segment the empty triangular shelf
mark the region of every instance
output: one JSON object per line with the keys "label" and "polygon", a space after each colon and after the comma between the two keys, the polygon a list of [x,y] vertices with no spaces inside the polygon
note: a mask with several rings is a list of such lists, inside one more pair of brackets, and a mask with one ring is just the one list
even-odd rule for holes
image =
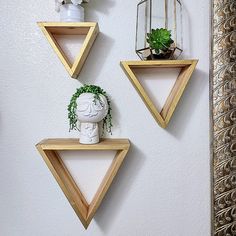
{"label": "empty triangular shelf", "polygon": [[[38,144],[36,146],[50,170],[60,186],[74,210],[80,219],[86,230],[95,214],[109,188],[121,165],[129,149],[130,144],[128,139],[103,139],[100,143],[92,145],[88,145],[80,144],[78,139],[47,139],[42,141]],[[86,150],[112,150],[117,151],[116,155],[114,159],[96,193],[93,199],[89,205],[79,188],[76,184],[66,167],[58,153],[58,151],[63,151]]]}
{"label": "empty triangular shelf", "polygon": [[[76,23],[72,22],[39,22],[38,24],[41,29],[46,37],[48,41],[59,58],[69,74],[72,78],[76,78],[80,72],[86,59],[99,31],[98,24],[93,22],[82,22]],[[84,42],[74,62],[72,64],[63,50],[60,46],[56,39],[55,35],[86,35]]]}
{"label": "empty triangular shelf", "polygon": [[[162,128],[166,128],[183,93],[186,87],[197,64],[198,60],[161,60],[157,61],[121,61],[121,65],[128,77],[145,104],[157,122]],[[161,111],[159,112],[142,85],[135,75],[134,70],[140,68],[181,68],[180,72],[172,89]]]}

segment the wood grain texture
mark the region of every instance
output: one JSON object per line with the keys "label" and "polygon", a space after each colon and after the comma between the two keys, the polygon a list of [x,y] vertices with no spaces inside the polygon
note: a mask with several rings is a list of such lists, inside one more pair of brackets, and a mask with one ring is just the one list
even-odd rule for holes
{"label": "wood grain texture", "polygon": [[46,139],[41,141],[38,145],[39,145],[45,150],[121,150],[126,149],[129,145],[129,140],[125,139],[102,139],[101,138],[100,143],[91,145],[87,144],[81,144],[79,143],[79,139],[74,139],[76,138],[68,139],[59,138],[55,139]]}
{"label": "wood grain texture", "polygon": [[[199,60],[160,60],[158,61],[121,61],[121,66],[132,84],[140,96],[154,118],[157,122],[162,128],[166,128],[170,121],[173,114],[184,91]],[[159,112],[142,85],[137,77],[134,72],[135,69],[139,69],[141,68],[181,68],[180,73],[161,111]]]}
{"label": "wood grain texture", "polygon": [[[40,27],[46,38],[55,52],[67,71],[72,78],[77,78],[84,64],[94,42],[99,32],[99,27],[97,23],[93,22],[83,22],[79,23],[63,22],[38,22],[38,26]],[[87,35],[82,46],[73,64],[70,62],[65,53],[56,40],[55,35]]]}
{"label": "wood grain texture", "polygon": [[[45,139],[36,145],[39,152],[61,188],[71,205],[81,221],[86,230],[87,229],[102,201],[118,171],[130,147],[130,143],[128,139],[102,139],[101,143],[93,145],[88,145],[80,144],[78,139]],[[85,198],[73,179],[68,170],[64,164],[57,151],[61,150],[116,150],[117,152],[115,157],[96,193],[92,200],[91,204],[88,204]]]}

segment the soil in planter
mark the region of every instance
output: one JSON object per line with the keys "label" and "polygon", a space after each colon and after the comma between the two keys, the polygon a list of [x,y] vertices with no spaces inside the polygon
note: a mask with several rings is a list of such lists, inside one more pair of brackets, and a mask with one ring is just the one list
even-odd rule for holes
{"label": "soil in planter", "polygon": [[171,59],[172,55],[172,51],[170,50],[165,53],[155,54],[150,54],[147,58],[147,60],[166,60]]}

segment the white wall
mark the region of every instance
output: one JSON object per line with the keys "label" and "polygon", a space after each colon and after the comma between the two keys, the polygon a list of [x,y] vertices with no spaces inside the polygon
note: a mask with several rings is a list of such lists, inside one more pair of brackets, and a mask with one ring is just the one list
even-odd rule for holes
{"label": "white wall", "polygon": [[[164,130],[157,125],[118,64],[120,60],[138,59],[134,52],[134,43],[136,8],[137,1],[91,0],[87,10],[87,18],[92,21],[98,21],[101,31],[78,80],[71,80],[37,26],[36,21],[58,20],[58,16],[54,11],[54,1],[2,1],[0,11],[0,23],[1,27],[0,40],[1,63],[0,88],[0,235],[7,236],[57,236],[87,235],[98,236],[173,236],[210,236],[210,193],[209,142],[208,86],[209,42],[209,0],[184,0],[184,20],[185,58],[199,58],[198,67],[178,107],[168,128]],[[82,83],[94,83],[103,87],[111,96],[113,104],[114,128],[112,137],[128,137],[132,143],[132,147],[123,166],[90,226],[87,232],[82,225],[34,146],[41,139],[49,137],[78,137],[76,132],[68,133],[67,113],[66,109],[71,95]]]}

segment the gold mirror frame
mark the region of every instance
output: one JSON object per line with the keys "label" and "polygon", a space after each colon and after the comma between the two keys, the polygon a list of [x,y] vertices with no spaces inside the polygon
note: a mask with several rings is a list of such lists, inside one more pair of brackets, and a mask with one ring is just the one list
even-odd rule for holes
{"label": "gold mirror frame", "polygon": [[212,25],[211,64],[210,104],[211,108],[211,132],[212,176],[212,235],[217,236],[236,236],[236,0],[212,0]]}

